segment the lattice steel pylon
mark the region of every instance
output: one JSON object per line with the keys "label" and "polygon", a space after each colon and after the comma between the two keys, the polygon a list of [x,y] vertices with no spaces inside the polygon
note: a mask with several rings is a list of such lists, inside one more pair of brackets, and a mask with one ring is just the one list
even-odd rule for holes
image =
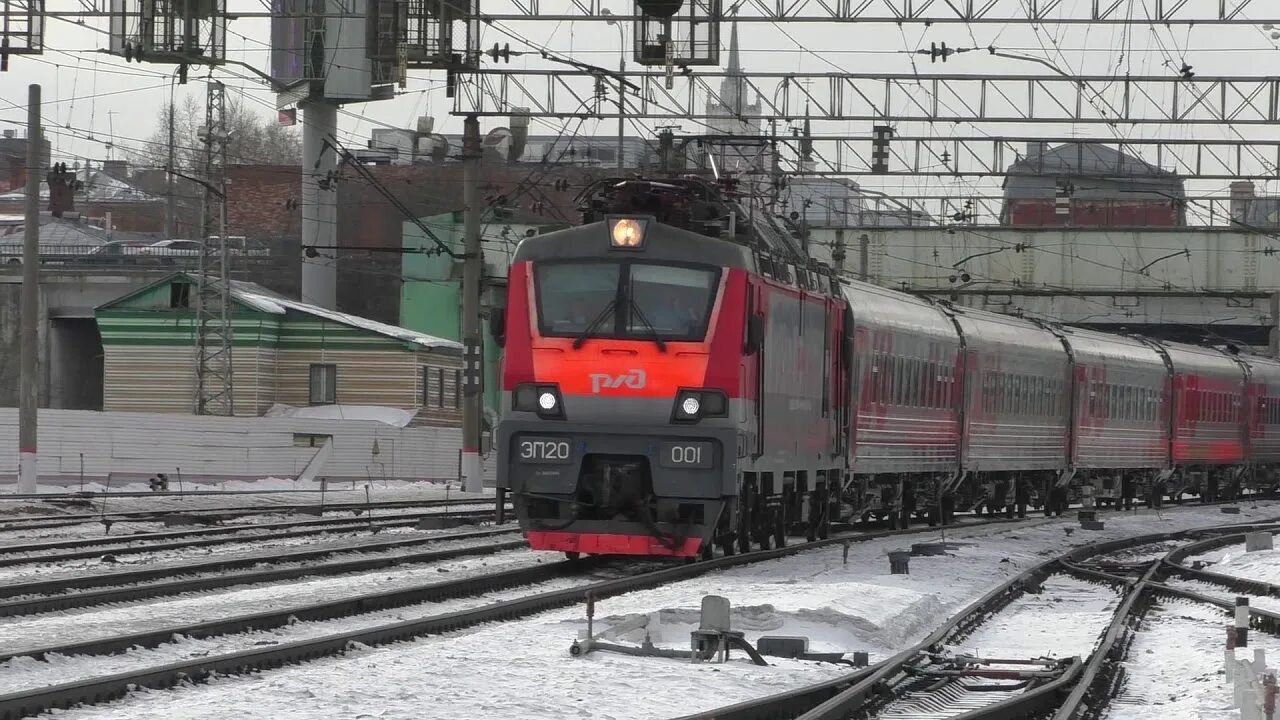
{"label": "lattice steel pylon", "polygon": [[[225,105],[225,89],[222,83],[210,79],[207,92],[206,121],[201,140],[205,143],[204,186],[196,293],[196,345],[195,349],[196,377],[195,415],[233,415],[233,404],[231,299],[229,268],[229,250],[226,233],[226,192],[225,176],[227,149],[227,135]],[[219,229],[216,242],[211,232],[216,214]]]}

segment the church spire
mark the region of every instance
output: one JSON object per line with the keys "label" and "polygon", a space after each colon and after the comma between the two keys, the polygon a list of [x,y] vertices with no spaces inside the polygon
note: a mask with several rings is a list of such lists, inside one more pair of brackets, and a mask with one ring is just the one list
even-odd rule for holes
{"label": "church spire", "polygon": [[728,61],[726,70],[727,76],[722,83],[721,90],[721,102],[731,116],[738,116],[742,114],[747,103],[745,77],[743,79],[739,51],[738,28],[736,18],[731,24]]}
{"label": "church spire", "polygon": [[736,18],[731,24],[731,31],[729,47],[729,55],[727,72],[734,75],[740,75],[742,70],[740,63],[739,51],[738,30]]}

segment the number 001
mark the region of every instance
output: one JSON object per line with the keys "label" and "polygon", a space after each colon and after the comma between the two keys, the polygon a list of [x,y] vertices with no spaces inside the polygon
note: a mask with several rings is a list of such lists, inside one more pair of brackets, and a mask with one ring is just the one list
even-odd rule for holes
{"label": "number 001", "polygon": [[670,449],[670,461],[674,464],[702,464],[702,446],[685,446],[673,445]]}

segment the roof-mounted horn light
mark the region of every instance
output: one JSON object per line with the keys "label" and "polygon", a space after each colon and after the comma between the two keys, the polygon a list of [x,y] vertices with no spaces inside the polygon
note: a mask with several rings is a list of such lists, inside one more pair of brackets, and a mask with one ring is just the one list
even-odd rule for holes
{"label": "roof-mounted horn light", "polygon": [[611,218],[609,222],[611,247],[621,249],[641,249],[644,243],[647,224],[647,219],[637,218]]}

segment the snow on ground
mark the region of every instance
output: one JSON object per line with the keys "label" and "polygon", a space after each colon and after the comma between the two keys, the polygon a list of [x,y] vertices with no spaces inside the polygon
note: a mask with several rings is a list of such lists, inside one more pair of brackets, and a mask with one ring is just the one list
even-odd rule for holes
{"label": "snow on ground", "polygon": [[[525,596],[531,593],[565,589],[593,581],[590,577],[557,579],[535,585],[492,592],[472,597],[425,603],[328,621],[302,622],[271,630],[240,633],[203,639],[181,638],[153,649],[135,649],[125,653],[103,656],[51,656],[44,662],[27,657],[16,658],[0,664],[0,695],[138,669],[295,641],[464,610]],[[457,577],[449,574],[438,581],[443,582]],[[437,578],[418,578],[423,583]]]}
{"label": "snow on ground", "polygon": [[172,627],[227,617],[256,613],[470,577],[487,573],[532,566],[549,559],[525,550],[517,550],[438,563],[408,565],[331,577],[316,577],[266,584],[248,585],[141,600],[135,602],[0,619],[0,645],[6,653]]}
{"label": "snow on ground", "polygon": [[[1219,609],[1199,603],[1176,601],[1162,601],[1148,612],[1124,662],[1127,680],[1120,696],[1113,700],[1105,720],[1237,720],[1241,713],[1231,707],[1231,685],[1226,682],[1223,668],[1226,630],[1231,624],[1231,616]],[[1264,647],[1273,665],[1280,649],[1280,640],[1262,633],[1251,633],[1249,637],[1250,647]]]}
{"label": "snow on ground", "polygon": [[958,649],[969,654],[990,658],[1036,658],[1041,657],[1064,658],[1075,656],[1086,659],[1111,621],[1120,597],[1112,588],[1088,582],[1066,575],[1053,575],[1045,581],[1039,593],[1024,595],[1012,603],[959,645]]}
{"label": "snow on ground", "polygon": [[[1280,585],[1280,549],[1246,552],[1244,543],[1215,550],[1216,559],[1204,569],[1212,572]],[[1187,564],[1192,564],[1188,559]]]}
{"label": "snow on ground", "polygon": [[[1166,580],[1165,584],[1178,588],[1234,603],[1235,598],[1240,594],[1216,584],[1174,577]],[[1249,600],[1251,607],[1280,613],[1280,598],[1256,596],[1250,596]]]}
{"label": "snow on ground", "polygon": [[[586,626],[581,606],[541,613],[516,622],[491,624],[451,634],[375,648],[250,676],[225,678],[209,684],[166,691],[143,691],[111,705],[62,712],[65,718],[214,718],[218,719],[355,717],[468,719],[662,718],[735,702],[806,684],[843,672],[840,666],[770,659],[771,667],[756,667],[740,659],[721,665],[596,653],[574,660],[566,649]],[[763,635],[808,635],[813,650],[870,651],[873,662],[920,640],[948,616],[1014,574],[1074,546],[1126,536],[1222,524],[1218,508],[1189,506],[1123,515],[1104,513],[1105,531],[1078,531],[1072,518],[1039,519],[1015,526],[949,529],[947,539],[957,544],[949,557],[912,557],[910,575],[889,575],[885,552],[937,537],[937,532],[851,544],[848,565],[843,564],[839,546],[812,550],[790,557],[726,570],[666,586],[598,601],[596,630],[639,615],[658,616],[649,630],[656,645],[685,648],[703,595],[720,593],[734,603],[734,624],[753,642]],[[1240,520],[1274,518],[1280,505],[1261,502],[1257,508],[1243,508]],[[1065,644],[1068,629],[1054,630]],[[1073,644],[1093,633],[1082,631]]]}

